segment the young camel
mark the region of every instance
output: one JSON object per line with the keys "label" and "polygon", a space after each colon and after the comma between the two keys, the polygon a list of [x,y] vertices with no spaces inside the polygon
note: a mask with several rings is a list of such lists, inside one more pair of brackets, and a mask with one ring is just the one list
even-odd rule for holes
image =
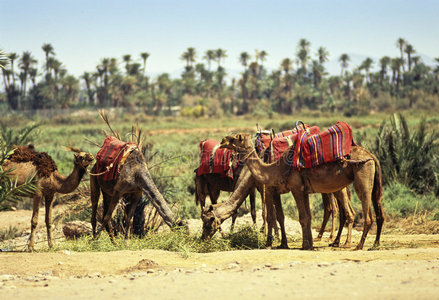
{"label": "young camel", "polygon": [[126,202],[130,208],[126,215],[127,230],[125,232],[125,238],[129,239],[132,217],[143,192],[151,202],[159,214],[167,225],[172,228],[178,226],[187,226],[183,221],[176,218],[156,186],[152,179],[143,155],[136,146],[129,154],[124,163],[120,168],[120,174],[116,180],[103,180],[102,176],[95,176],[92,174],[98,174],[97,165],[96,163],[91,170],[90,183],[90,193],[92,208],[91,225],[92,223],[93,236],[97,238],[96,224],[97,226],[97,211],[100,194],[102,191],[103,199],[103,219],[102,223],[106,228],[112,240],[114,236],[111,223],[112,214],[117,204],[122,197],[125,197]]}
{"label": "young camel", "polygon": [[[383,223],[385,218],[381,202],[382,192],[381,167],[376,157],[364,148],[359,146],[352,146],[349,159],[340,161],[326,163],[311,169],[293,170],[288,162],[291,161],[290,151],[286,151],[278,162],[271,164],[265,164],[255,152],[251,140],[251,134],[235,134],[223,139],[222,146],[246,155],[246,163],[256,181],[267,186],[275,186],[291,191],[295,199],[299,214],[299,220],[301,224],[303,237],[302,249],[313,249],[313,243],[311,228],[311,214],[309,204],[309,193],[338,193],[352,183],[361,202],[364,219],[364,225],[362,237],[355,250],[362,249],[369,230],[373,222],[371,206],[372,201],[377,221],[377,233],[373,248],[379,246],[381,232]],[[342,198],[346,201],[346,194]],[[349,232],[353,228],[350,224]]]}
{"label": "young camel", "polygon": [[23,184],[27,179],[35,174],[35,183],[37,190],[33,196],[33,209],[31,221],[31,232],[28,243],[28,250],[33,251],[35,242],[35,231],[38,224],[38,219],[39,209],[43,196],[45,200],[45,222],[46,224],[48,247],[53,248],[52,233],[52,206],[55,193],[67,194],[73,192],[78,186],[88,167],[94,159],[93,155],[71,147],[68,150],[75,152],[74,157],[74,167],[72,172],[69,176],[65,177],[58,172],[56,164],[48,154],[36,152],[32,146],[21,146],[16,148],[14,154],[2,165],[5,170],[12,170],[11,174],[16,178],[18,185]]}

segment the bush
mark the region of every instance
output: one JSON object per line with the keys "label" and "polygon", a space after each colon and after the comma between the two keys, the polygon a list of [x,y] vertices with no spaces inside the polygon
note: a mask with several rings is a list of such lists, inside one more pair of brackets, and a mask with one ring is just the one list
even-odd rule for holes
{"label": "bush", "polygon": [[401,114],[394,114],[391,118],[389,126],[386,122],[383,122],[378,132],[375,142],[375,146],[373,150],[380,162],[382,167],[384,184],[388,184],[394,182],[399,182],[405,185],[419,194],[425,194],[439,191],[438,173],[439,169],[439,154],[438,149],[439,134],[435,132],[428,134],[425,120],[423,120],[415,131],[411,132],[405,119]]}

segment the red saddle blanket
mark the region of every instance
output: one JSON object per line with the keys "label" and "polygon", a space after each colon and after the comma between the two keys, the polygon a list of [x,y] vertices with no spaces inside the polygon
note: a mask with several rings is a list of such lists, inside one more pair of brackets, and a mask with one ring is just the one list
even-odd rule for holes
{"label": "red saddle blanket", "polygon": [[124,156],[125,152],[130,145],[136,145],[133,143],[129,143],[121,141],[116,138],[111,136],[107,136],[102,147],[98,152],[96,156],[96,172],[104,174],[100,175],[103,180],[116,180],[119,175],[119,165],[121,161]]}
{"label": "red saddle blanket", "polygon": [[340,160],[350,153],[352,144],[356,145],[353,141],[352,129],[346,122],[338,122],[325,131],[317,134],[312,134],[307,131],[301,130],[295,137],[295,149],[292,163],[292,167],[298,169],[315,167],[321,164]]}
{"label": "red saddle blanket", "polygon": [[226,177],[233,178],[233,172],[237,169],[238,164],[233,164],[233,160],[232,155],[233,151],[229,149],[219,149],[220,144],[219,142],[211,139],[207,139],[200,142],[200,151],[201,161],[199,166],[196,172],[198,176],[205,174],[210,174],[212,173],[221,175],[222,177]]}
{"label": "red saddle blanket", "polygon": [[[272,135],[262,134],[258,134],[256,141],[256,146],[259,151],[265,151],[264,156],[266,162],[271,163],[277,161],[289,147],[295,148],[296,139],[298,135],[297,128],[291,130],[285,131]],[[315,134],[320,132],[319,127],[315,126],[310,127],[306,125],[306,131],[311,134]]]}

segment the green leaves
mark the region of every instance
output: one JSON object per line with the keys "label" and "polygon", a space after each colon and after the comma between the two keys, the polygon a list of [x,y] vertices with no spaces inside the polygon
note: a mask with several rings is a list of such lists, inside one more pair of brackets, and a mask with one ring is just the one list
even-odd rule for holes
{"label": "green leaves", "polygon": [[413,190],[417,193],[422,194],[439,191],[439,163],[438,159],[439,153],[439,134],[435,132],[428,133],[427,124],[423,119],[416,130],[410,131],[409,127],[404,117],[400,114],[393,114],[390,120],[390,124],[383,122],[378,132],[375,142],[375,152],[382,165],[384,183],[398,182],[402,183]]}

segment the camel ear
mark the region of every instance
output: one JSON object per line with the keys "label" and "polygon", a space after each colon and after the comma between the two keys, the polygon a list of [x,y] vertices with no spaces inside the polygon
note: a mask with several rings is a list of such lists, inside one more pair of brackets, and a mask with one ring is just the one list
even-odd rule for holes
{"label": "camel ear", "polygon": [[208,209],[208,212],[212,212],[213,211],[213,207],[211,204]]}
{"label": "camel ear", "polygon": [[242,142],[243,138],[242,139],[242,134],[239,134],[239,141]]}
{"label": "camel ear", "polygon": [[212,216],[209,220],[210,222],[214,222],[215,220],[216,219]]}

